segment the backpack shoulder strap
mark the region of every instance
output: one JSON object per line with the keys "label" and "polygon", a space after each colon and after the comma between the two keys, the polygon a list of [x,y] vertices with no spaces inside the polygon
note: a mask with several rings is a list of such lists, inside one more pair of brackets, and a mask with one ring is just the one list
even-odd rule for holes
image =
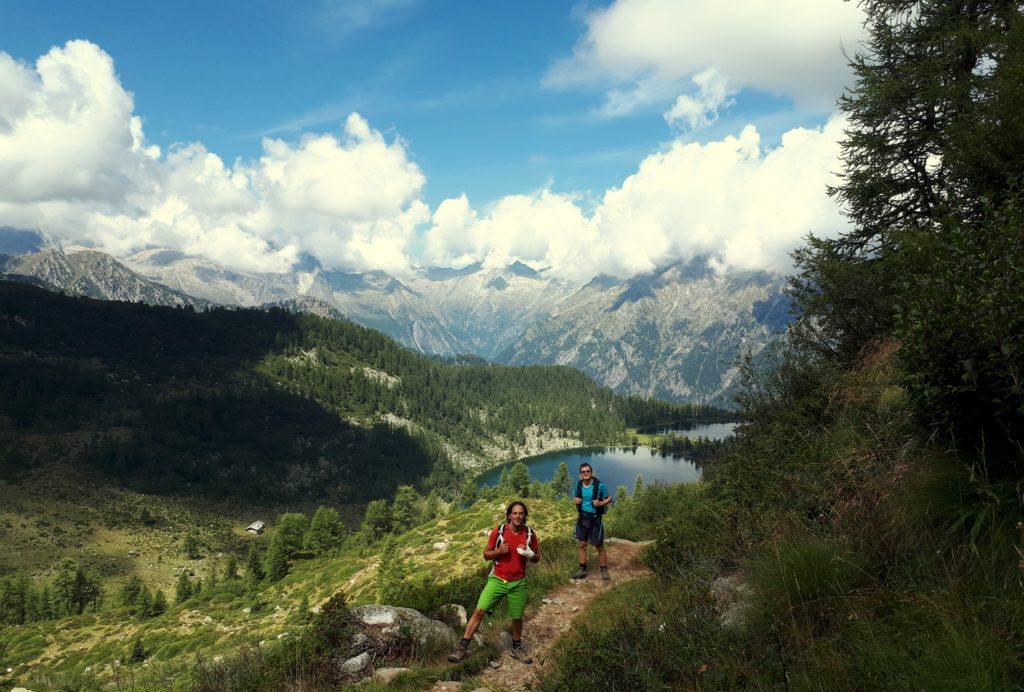
{"label": "backpack shoulder strap", "polygon": [[507,524],[506,522],[502,522],[497,529],[497,536],[495,544],[495,549],[499,547],[503,544],[504,540],[504,531]]}
{"label": "backpack shoulder strap", "polygon": [[582,480],[578,480],[576,484],[574,497],[582,497]]}

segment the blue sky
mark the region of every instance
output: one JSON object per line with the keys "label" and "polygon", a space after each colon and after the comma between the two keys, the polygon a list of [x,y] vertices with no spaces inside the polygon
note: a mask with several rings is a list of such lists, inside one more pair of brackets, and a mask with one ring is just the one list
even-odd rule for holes
{"label": "blue sky", "polygon": [[581,29],[569,6],[558,2],[474,3],[441,1],[380,10],[380,17],[367,26],[348,28],[352,21],[322,5],[296,10],[290,2],[76,3],[30,1],[5,3],[0,49],[27,62],[72,38],[89,38],[113,57],[123,85],[135,94],[136,112],[144,118],[148,137],[165,148],[172,143],[199,140],[226,159],[259,155],[261,134],[289,138],[301,131],[334,131],[351,110],[360,112],[376,129],[399,134],[408,141],[410,154],[428,176],[427,198],[435,203],[464,191],[481,201],[542,186],[552,177],[562,189],[603,188],[613,184],[669,132],[657,111],[609,122],[579,117],[595,101],[591,94],[543,89],[540,82],[549,64],[570,50]]}
{"label": "blue sky", "polygon": [[[402,0],[325,0],[294,6],[280,2],[72,3],[41,0],[0,0],[0,50],[25,66],[72,39],[85,39],[111,58],[121,87],[134,95],[134,115],[142,119],[147,144],[157,144],[165,155],[175,146],[196,141],[227,163],[257,160],[263,153],[263,136],[294,143],[312,132],[338,136],[349,113],[357,112],[390,143],[399,138],[403,152],[425,177],[412,194],[433,212],[445,201],[466,193],[478,221],[506,196],[546,191],[571,197],[587,217],[608,189],[618,187],[646,158],[684,142],[712,143],[739,134],[748,123],[756,126],[764,149],[780,146],[783,133],[796,127],[821,128],[828,120],[844,79],[840,68],[819,69],[822,54],[838,54],[843,31],[853,31],[848,2],[816,14],[795,37],[771,36],[789,31],[793,23],[785,18],[770,27],[756,15],[763,0],[736,0],[735,7],[751,6],[723,24],[723,12],[707,0],[624,0],[583,5],[553,2],[481,3]],[[700,127],[671,126],[665,115],[678,95],[698,96],[692,77],[704,69],[717,70],[730,95]],[[658,42],[642,33],[675,24],[690,52],[646,48]],[[761,45],[780,52],[778,72],[763,70],[767,58],[749,55],[748,46]],[[778,13],[808,14],[809,0],[783,0]],[[477,241],[465,252],[449,252],[448,260],[489,251]],[[408,246],[424,248],[425,228],[421,221]],[[544,260],[505,248],[504,252],[536,263]],[[630,105],[608,113],[619,96]],[[276,236],[266,241],[275,246],[292,241]],[[807,37],[806,56],[799,51],[801,36]],[[32,218],[23,208],[15,218]]]}

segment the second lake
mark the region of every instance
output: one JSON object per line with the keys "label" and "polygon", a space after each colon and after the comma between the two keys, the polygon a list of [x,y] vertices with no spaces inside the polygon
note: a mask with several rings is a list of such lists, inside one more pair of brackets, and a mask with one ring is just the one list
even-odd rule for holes
{"label": "second lake", "polygon": [[[552,452],[520,460],[527,465],[531,479],[546,482],[552,480],[558,465],[564,461],[568,465],[570,476],[575,483],[580,463],[587,462],[592,465],[598,478],[613,494],[619,485],[625,485],[631,493],[637,475],[642,475],[646,486],[659,481],[667,483],[694,482],[700,478],[701,472],[693,462],[683,457],[664,456],[645,446],[635,447],[596,447]],[[477,479],[480,486],[492,486],[499,484],[502,468],[509,468],[514,464],[508,464],[488,471]]]}
{"label": "second lake", "polygon": [[[631,447],[592,447],[555,451],[521,460],[526,464],[532,480],[547,482],[552,480],[558,465],[564,461],[574,482],[578,477],[578,468],[581,463],[586,462],[592,465],[598,478],[614,493],[618,485],[625,485],[631,493],[637,475],[643,475],[646,486],[656,482],[673,483],[686,483],[698,481],[702,473],[698,464],[682,456],[663,455],[645,446]],[[723,439],[733,433],[736,423],[714,423],[681,422],[656,429],[644,429],[663,434],[685,434],[692,437],[706,437],[712,439]],[[497,486],[503,468],[510,468],[516,461],[484,472],[477,480],[479,486]]]}

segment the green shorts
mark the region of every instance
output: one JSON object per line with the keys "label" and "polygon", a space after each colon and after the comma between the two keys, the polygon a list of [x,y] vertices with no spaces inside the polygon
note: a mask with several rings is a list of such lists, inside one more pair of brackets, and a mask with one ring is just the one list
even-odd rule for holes
{"label": "green shorts", "polygon": [[507,597],[508,603],[508,614],[513,619],[522,619],[526,604],[526,587],[525,578],[515,581],[507,582],[491,574],[478,600],[477,607],[490,614],[502,597]]}

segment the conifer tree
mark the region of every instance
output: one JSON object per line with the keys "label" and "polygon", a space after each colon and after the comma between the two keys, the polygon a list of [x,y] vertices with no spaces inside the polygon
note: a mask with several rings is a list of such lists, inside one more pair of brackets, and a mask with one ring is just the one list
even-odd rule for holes
{"label": "conifer tree", "polygon": [[122,588],[121,595],[121,604],[125,606],[135,606],[144,583],[137,575],[131,575],[125,582]]}
{"label": "conifer tree", "polygon": [[644,480],[642,475],[638,474],[635,480],[634,487],[632,495],[633,498],[639,498],[643,491],[644,487]]}
{"label": "conifer tree", "polygon": [[304,623],[309,621],[312,617],[310,609],[308,596],[304,595],[297,609],[297,617],[300,622]]}
{"label": "conifer tree", "polygon": [[571,484],[571,480],[568,468],[567,463],[563,461],[558,466],[552,480],[552,484],[556,494],[556,499],[564,498],[569,492]]}
{"label": "conifer tree", "polygon": [[135,601],[135,613],[141,617],[145,618],[150,616],[152,612],[153,600],[152,594],[147,586],[143,585]]}
{"label": "conifer tree", "polygon": [[235,580],[239,578],[238,569],[238,561],[236,555],[233,553],[229,553],[226,562],[224,570],[224,580],[227,581]]}
{"label": "conifer tree", "polygon": [[399,598],[403,591],[404,581],[406,574],[406,566],[398,548],[396,539],[392,534],[385,539],[377,574],[377,588],[378,600],[383,604],[391,604]]}
{"label": "conifer tree", "polygon": [[273,546],[274,538],[278,540],[287,556],[302,549],[304,539],[309,527],[309,521],[305,514],[299,513],[282,513],[278,518],[271,543]]}
{"label": "conifer tree", "polygon": [[421,515],[418,507],[419,495],[411,485],[404,485],[397,488],[391,510],[392,526],[392,532],[401,533],[409,529],[420,521]]}
{"label": "conifer tree", "polygon": [[619,485],[616,490],[615,498],[618,503],[621,503],[627,500],[627,487],[624,485]]}
{"label": "conifer tree", "polygon": [[371,543],[375,542],[390,531],[391,525],[390,512],[386,502],[383,500],[373,500],[367,504],[366,509],[360,531],[364,538],[364,542]]}
{"label": "conifer tree", "polygon": [[127,657],[129,663],[141,663],[146,659],[147,653],[140,638],[136,637],[135,641],[129,654]]}
{"label": "conifer tree", "polygon": [[462,485],[460,496],[461,504],[468,507],[475,503],[479,496],[479,490],[476,481],[469,477]]}
{"label": "conifer tree", "polygon": [[258,584],[266,576],[263,568],[263,559],[258,541],[253,540],[250,544],[246,562],[246,582]]}
{"label": "conifer tree", "polygon": [[530,478],[528,468],[524,462],[517,462],[510,470],[508,478],[508,486],[512,494],[518,498],[525,498],[530,496]]}
{"label": "conifer tree", "polygon": [[319,555],[324,554],[341,546],[344,526],[336,509],[324,506],[320,506],[315,513],[305,537],[304,542],[305,549]]}
{"label": "conifer tree", "polygon": [[185,556],[191,560],[199,559],[201,556],[198,537],[194,531],[190,530],[186,535],[183,541],[182,549]]}
{"label": "conifer tree", "polygon": [[176,582],[175,597],[175,603],[180,604],[190,599],[193,595],[193,586],[186,572],[181,572]]}
{"label": "conifer tree", "polygon": [[287,543],[291,538],[288,534],[275,533],[271,540],[267,553],[264,567],[266,576],[271,582],[275,582],[287,575],[289,567],[288,561],[290,552]]}
{"label": "conifer tree", "polygon": [[159,589],[154,594],[150,609],[150,615],[155,616],[162,614],[167,610],[167,600],[163,591]]}

